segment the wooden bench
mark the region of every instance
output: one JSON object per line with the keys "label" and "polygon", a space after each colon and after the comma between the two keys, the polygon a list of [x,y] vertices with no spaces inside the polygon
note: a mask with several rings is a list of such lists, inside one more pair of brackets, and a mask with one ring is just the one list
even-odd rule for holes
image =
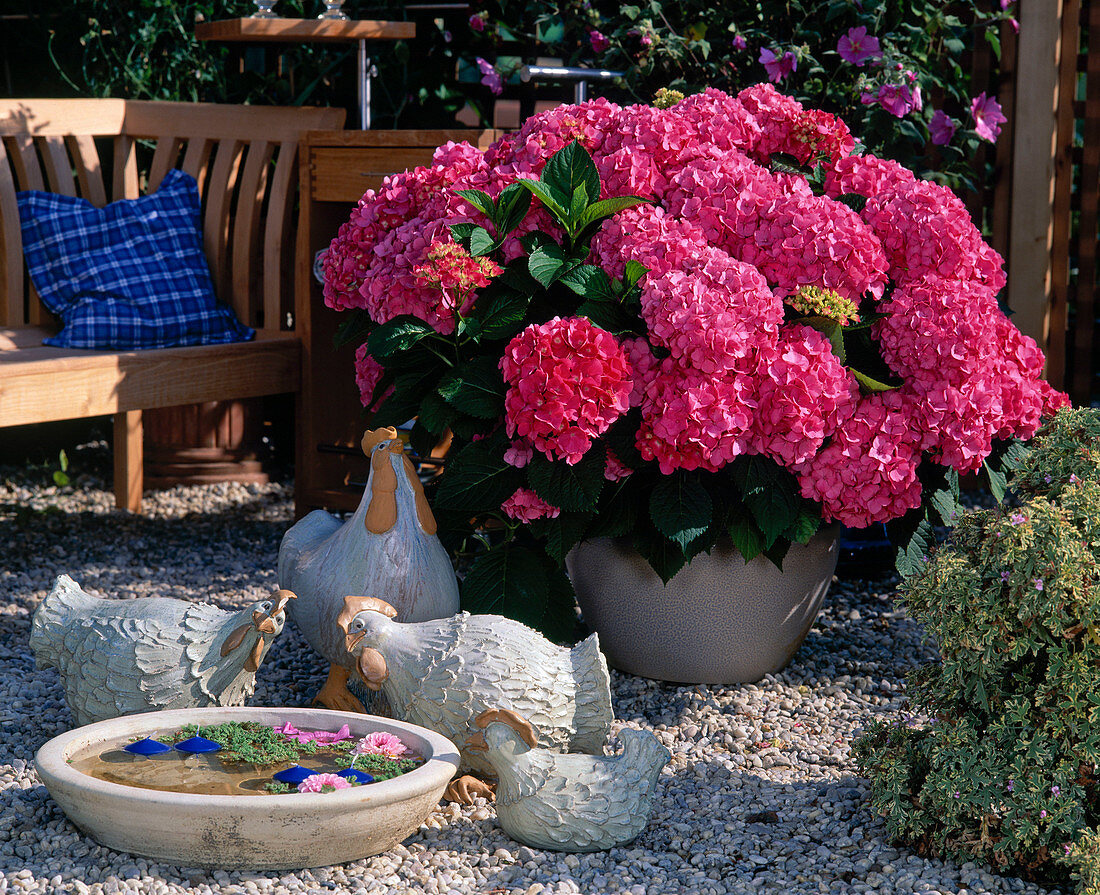
{"label": "wooden bench", "polygon": [[[152,102],[111,99],[63,100],[0,100],[0,427],[114,414],[114,489],[119,508],[139,511],[143,485],[142,410],[300,391],[302,346],[294,330],[293,277],[299,137],[308,130],[341,128],[343,110]],[[241,321],[258,330],[254,342],[123,352],[76,350],[42,346],[42,337],[58,330],[58,324],[39,301],[25,272],[15,192],[33,188],[83,198],[97,205],[154,191],[168,171],[177,166],[196,178],[202,198],[205,249],[217,296],[232,307]]]}

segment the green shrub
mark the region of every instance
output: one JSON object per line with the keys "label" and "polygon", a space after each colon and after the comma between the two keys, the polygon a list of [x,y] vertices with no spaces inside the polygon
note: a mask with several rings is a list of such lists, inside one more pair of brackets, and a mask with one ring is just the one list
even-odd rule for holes
{"label": "green shrub", "polygon": [[873,806],[885,817],[889,832],[923,852],[954,859],[986,861],[999,870],[1051,882],[1075,879],[1081,892],[1100,892],[1100,576],[1100,411],[1062,410],[1029,445],[1013,480],[1018,503],[964,515],[949,541],[900,587],[902,601],[939,644],[942,662],[913,671],[907,682],[911,705],[926,723],[907,715],[891,723],[877,722],[854,746],[861,770],[871,781]]}

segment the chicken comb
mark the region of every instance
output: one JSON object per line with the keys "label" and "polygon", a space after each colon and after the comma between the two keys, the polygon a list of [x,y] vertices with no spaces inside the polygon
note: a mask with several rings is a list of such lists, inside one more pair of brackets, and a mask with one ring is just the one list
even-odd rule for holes
{"label": "chicken comb", "polygon": [[376,597],[356,595],[347,595],[344,599],[344,606],[337,619],[337,623],[346,635],[349,625],[356,614],[363,611],[370,610],[379,612],[392,619],[396,617],[396,611],[392,605],[385,601]]}

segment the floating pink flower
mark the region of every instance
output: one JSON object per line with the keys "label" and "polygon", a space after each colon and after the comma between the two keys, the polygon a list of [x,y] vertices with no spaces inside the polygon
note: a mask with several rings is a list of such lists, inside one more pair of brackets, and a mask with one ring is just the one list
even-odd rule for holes
{"label": "floating pink flower", "polygon": [[562,458],[571,465],[579,462],[594,438],[601,434],[627,409],[632,383],[626,359],[615,337],[583,318],[562,319],[556,317],[544,324],[529,326],[508,343],[500,367],[509,386],[505,399],[505,423],[509,435],[527,438],[535,448],[551,457]]}
{"label": "floating pink flower", "polygon": [[760,54],[759,60],[764,66],[770,80],[774,83],[779,83],[797,69],[797,58],[793,52],[789,51],[778,57],[772,49],[764,48]]}
{"label": "floating pink flower", "polygon": [[375,754],[382,755],[394,758],[405,754],[408,750],[401,740],[393,734],[385,731],[375,731],[362,738],[352,749],[352,755]]}
{"label": "floating pink flower", "polygon": [[560,509],[544,501],[532,490],[525,488],[518,488],[501,506],[502,511],[509,517],[518,521],[528,522],[543,518],[556,518],[560,513]]}
{"label": "floating pink flower", "polygon": [[325,731],[307,731],[299,730],[290,722],[286,722],[283,726],[275,726],[274,730],[288,738],[301,743],[315,742],[324,745],[336,743],[351,739],[350,727],[345,723],[336,733]]}
{"label": "floating pink flower", "polygon": [[879,38],[867,35],[867,27],[861,26],[852,28],[838,40],[837,51],[841,58],[848,62],[857,66],[863,66],[867,61],[877,58],[881,55]]}
{"label": "floating pink flower", "polygon": [[957,129],[957,123],[942,110],[936,110],[929,124],[929,129],[931,137],[931,142],[935,145],[946,145],[950,143]]}
{"label": "floating pink flower", "polygon": [[353,785],[348,779],[332,773],[318,773],[308,777],[298,784],[298,791],[302,793],[324,793],[349,788]]}
{"label": "floating pink flower", "polygon": [[994,97],[988,97],[984,91],[973,99],[970,108],[975,130],[980,138],[992,143],[996,141],[1000,133],[1001,125],[1007,121],[1000,105]]}

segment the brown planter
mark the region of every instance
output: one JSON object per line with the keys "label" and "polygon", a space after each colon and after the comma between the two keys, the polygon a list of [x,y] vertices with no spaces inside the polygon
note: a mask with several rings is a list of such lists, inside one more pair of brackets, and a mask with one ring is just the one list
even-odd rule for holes
{"label": "brown planter", "polygon": [[148,410],[143,415],[145,454],[145,487],[155,489],[175,486],[227,482],[266,483],[270,479],[262,469],[263,399],[251,399],[189,405]]}
{"label": "brown planter", "polygon": [[601,648],[615,668],[645,677],[684,683],[727,684],[753,682],[784,667],[792,659],[815,620],[837,564],[839,525],[822,529],[807,545],[794,544],[783,562],[783,572],[761,555],[747,564],[730,542],[722,542],[710,553],[697,556],[665,585],[627,539],[599,539],[579,543],[565,560],[586,624],[599,634]]}

